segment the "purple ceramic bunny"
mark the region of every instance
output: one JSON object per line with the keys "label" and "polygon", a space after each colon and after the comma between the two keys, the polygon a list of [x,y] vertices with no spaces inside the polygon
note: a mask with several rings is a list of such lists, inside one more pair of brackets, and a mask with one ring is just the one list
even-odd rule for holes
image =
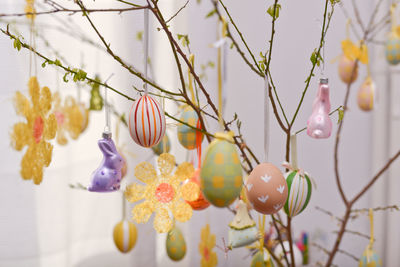
{"label": "purple ceramic bunny", "polygon": [[328,79],[320,79],[320,82],[318,90],[317,96],[313,103],[313,109],[312,113],[307,122],[307,133],[310,137],[318,139],[326,138],[330,137],[332,129],[332,122],[329,116],[331,106],[329,96],[329,92]]}
{"label": "purple ceramic bunny", "polygon": [[124,164],[124,160],[118,152],[113,141],[112,141],[110,133],[103,133],[103,139],[98,140],[98,145],[104,156],[100,167],[93,172],[91,184],[87,190],[94,192],[109,192],[119,190],[120,186],[121,176],[121,170]]}

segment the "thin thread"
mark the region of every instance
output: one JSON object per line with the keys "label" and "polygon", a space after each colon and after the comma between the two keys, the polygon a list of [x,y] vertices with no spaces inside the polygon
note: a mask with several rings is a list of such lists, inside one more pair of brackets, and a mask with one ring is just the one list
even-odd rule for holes
{"label": "thin thread", "polygon": [[268,77],[269,76],[265,75],[264,80],[264,162],[268,162],[268,158],[269,142],[269,136],[270,132],[269,125],[269,84]]}
{"label": "thin thread", "polygon": [[[147,81],[148,75],[148,49],[149,43],[148,45],[149,33],[149,11],[150,10],[146,9],[144,11],[144,44],[143,42],[144,48],[144,76]],[[148,89],[147,82],[144,82],[144,87],[145,95],[149,94],[148,93]]]}
{"label": "thin thread", "polygon": [[[110,132],[110,113],[109,109],[108,98],[107,94],[108,90],[105,86],[104,88],[105,92],[104,93],[104,97],[105,111],[105,115],[106,125],[104,129],[104,132]],[[104,83],[106,86],[107,84],[107,83],[111,78],[114,74],[113,72],[109,77]]]}

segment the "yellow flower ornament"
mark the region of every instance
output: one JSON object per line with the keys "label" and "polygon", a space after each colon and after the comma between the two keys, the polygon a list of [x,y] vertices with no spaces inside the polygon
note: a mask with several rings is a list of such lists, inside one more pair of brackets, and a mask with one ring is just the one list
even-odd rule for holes
{"label": "yellow flower ornament", "polygon": [[64,105],[61,104],[61,95],[57,92],[53,95],[54,107],[54,114],[56,117],[58,126],[57,135],[56,139],[58,144],[63,145],[67,144],[68,140],[66,137],[66,133],[67,131],[72,139],[77,139],[80,135],[86,128],[88,123],[88,110],[82,105],[78,104],[72,96],[68,96],[65,98]]}
{"label": "yellow flower ornament", "polygon": [[192,201],[198,199],[199,188],[196,183],[185,181],[187,179],[191,178],[194,172],[194,168],[192,164],[185,162],[179,165],[174,174],[175,162],[175,157],[167,153],[163,153],[159,157],[157,161],[159,171],[158,175],[152,164],[147,162],[143,162],[137,165],[134,172],[137,179],[145,184],[133,183],[127,186],[125,194],[128,201],[133,202],[143,201],[135,206],[132,210],[133,220],[138,223],[146,223],[154,211],[155,215],[154,222],[154,228],[157,232],[162,233],[168,232],[173,227],[173,218],[181,222],[186,222],[192,217],[192,207],[184,201]]}
{"label": "yellow flower ornament", "polygon": [[350,39],[346,39],[341,42],[343,54],[350,60],[354,60],[358,59],[361,63],[366,64],[368,64],[369,60],[368,53],[368,49],[365,43],[363,43],[359,45],[354,44]]}
{"label": "yellow flower ornament", "polygon": [[52,97],[49,87],[40,88],[36,77],[31,77],[28,84],[31,101],[19,91],[15,94],[14,102],[17,115],[25,116],[26,122],[21,122],[14,124],[11,136],[11,146],[19,152],[26,146],[28,147],[25,154],[22,159],[21,164],[21,177],[26,180],[33,179],[34,184],[40,184],[43,177],[43,168],[49,166],[52,156],[53,146],[48,141],[54,138],[57,130],[57,122],[54,114],[50,114]]}
{"label": "yellow flower ornament", "polygon": [[201,231],[201,239],[198,248],[201,255],[201,267],[212,267],[217,266],[218,262],[217,254],[213,250],[216,244],[216,237],[215,235],[210,233],[210,228],[209,224],[205,224],[207,225],[203,227]]}

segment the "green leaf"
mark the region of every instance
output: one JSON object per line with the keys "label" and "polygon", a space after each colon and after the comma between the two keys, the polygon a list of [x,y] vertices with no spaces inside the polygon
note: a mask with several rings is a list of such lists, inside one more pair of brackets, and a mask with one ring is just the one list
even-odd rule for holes
{"label": "green leaf", "polygon": [[207,14],[205,18],[209,18],[213,16],[216,12],[216,10],[214,9],[212,10],[208,13]]}
{"label": "green leaf", "polygon": [[61,66],[62,65],[60,61],[61,60],[56,59],[54,63],[56,66]]}
{"label": "green leaf", "polygon": [[69,79],[68,81],[67,77],[69,73],[67,72],[66,72],[63,77],[63,81],[66,83],[68,83]]}
{"label": "green leaf", "polygon": [[177,33],[178,41],[179,39],[184,47],[189,45],[190,44],[189,40],[188,35],[178,34]]}
{"label": "green leaf", "polygon": [[268,9],[267,12],[272,18],[277,19],[279,16],[279,12],[281,8],[281,5],[280,4],[276,4],[276,8],[275,9],[275,4],[271,5]]}
{"label": "green leaf", "polygon": [[339,109],[338,110],[338,123],[337,121],[338,124],[342,121],[344,116],[344,112],[343,107]]}
{"label": "green leaf", "polygon": [[21,48],[21,43],[19,39],[17,37],[15,40],[14,38],[14,43],[13,44],[14,48],[16,48],[19,52]]}

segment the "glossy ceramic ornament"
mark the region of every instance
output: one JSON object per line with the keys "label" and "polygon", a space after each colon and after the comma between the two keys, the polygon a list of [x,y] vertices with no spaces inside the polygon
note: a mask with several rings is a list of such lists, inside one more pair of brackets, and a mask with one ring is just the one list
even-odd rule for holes
{"label": "glossy ceramic ornament", "polygon": [[178,227],[175,226],[168,232],[166,242],[166,247],[167,253],[170,259],[174,261],[179,261],[183,259],[186,253],[186,243],[184,239],[183,235],[181,231]]}
{"label": "glossy ceramic ornament", "polygon": [[154,99],[150,96],[146,94],[136,100],[132,106],[129,115],[129,131],[132,138],[138,145],[145,147],[151,147],[158,144],[162,139],[165,133],[166,125],[165,116],[160,104]]}
{"label": "glossy ceramic ornament", "polygon": [[400,37],[397,32],[398,31],[392,31],[389,35],[389,36],[386,42],[385,49],[385,55],[387,60],[389,64],[393,65],[397,65],[400,61]]}
{"label": "glossy ceramic ornament", "polygon": [[326,138],[330,137],[332,130],[332,122],[329,116],[331,106],[330,102],[329,93],[328,79],[320,79],[320,82],[318,90],[317,95],[313,103],[312,109],[312,113],[307,122],[307,133],[310,137],[318,139]]}
{"label": "glossy ceramic ornament", "polygon": [[257,211],[263,214],[272,214],[278,212],[285,204],[288,194],[288,188],[284,177],[279,169],[271,163],[261,163],[252,170],[245,185],[247,197],[253,208]]}
{"label": "glossy ceramic ornament", "polygon": [[[90,94],[91,95],[90,100],[90,110],[94,110],[97,111],[102,110],[104,103],[103,104],[103,99],[100,93],[100,85],[97,83],[92,83],[92,88]],[[95,80],[98,82],[100,82],[100,78],[97,76],[96,75]]]}
{"label": "glossy ceramic ornament", "polygon": [[98,168],[94,172],[92,175],[92,179],[91,184],[88,188],[89,191],[96,192],[109,192],[119,190],[122,173],[122,169],[124,164],[124,160],[118,152],[112,139],[110,133],[103,133],[103,139],[98,140],[98,145],[103,154],[103,160]]}
{"label": "glossy ceramic ornament", "polygon": [[284,211],[288,216],[293,217],[301,213],[307,206],[311,197],[312,190],[312,186],[311,181],[307,174],[302,171],[297,170],[288,172],[285,176],[288,188],[288,197],[284,207]]}
{"label": "glossy ceramic ornament", "polygon": [[[191,206],[193,210],[201,210],[205,209],[210,206],[210,204],[205,198],[202,192],[200,191],[197,199],[193,201],[187,201],[187,203]],[[192,178],[188,181],[190,181],[197,184],[199,187],[200,185],[200,169],[197,169],[194,174]]]}
{"label": "glossy ceramic ornament", "polygon": [[374,106],[375,94],[375,85],[370,76],[368,76],[361,86],[358,91],[357,98],[358,105],[360,109],[364,111],[368,111],[372,110]]}
{"label": "glossy ceramic ornament", "polygon": [[128,252],[135,246],[137,238],[137,231],[136,226],[132,223],[126,220],[123,220],[116,224],[114,228],[113,235],[114,242],[119,251],[123,253],[127,253]]}
{"label": "glossy ceramic ornament", "polygon": [[[152,147],[151,147],[154,153],[158,155],[161,155],[163,153],[169,153],[171,148],[170,140],[168,134],[165,134],[161,141],[156,145]],[[164,143],[165,145],[165,152],[164,149]]]}
{"label": "glossy ceramic ornament", "polygon": [[[292,247],[293,251],[295,264],[296,266],[300,266],[301,265],[303,261],[303,257],[301,252],[298,247],[294,244]],[[274,254],[280,259],[281,263],[285,266],[285,262],[286,262],[284,258],[284,253],[281,245],[279,243],[274,250]],[[290,243],[287,241],[283,241],[283,245],[285,249],[289,264],[291,263],[290,248]]]}
{"label": "glossy ceramic ornament", "polygon": [[242,186],[242,168],[236,148],[233,143],[233,133],[216,133],[216,139],[208,146],[202,165],[200,174],[201,180],[201,188],[204,195],[211,204],[217,207],[225,207],[231,204],[240,194]]}
{"label": "glossy ceramic ornament", "polygon": [[351,84],[352,83],[357,79],[358,75],[358,67],[355,59],[351,59],[346,56],[345,54],[341,55],[338,67],[339,76],[342,81],[347,84]]}
{"label": "glossy ceramic ornament", "polygon": [[251,244],[258,240],[260,236],[258,229],[255,222],[250,218],[246,204],[241,200],[239,200],[237,211],[234,218],[232,222],[229,223],[228,242],[228,249],[246,246]]}
{"label": "glossy ceramic ornament", "polygon": [[[204,136],[201,132],[200,132],[188,126],[181,123],[178,126],[178,139],[181,145],[185,147],[186,149],[191,150],[195,149],[197,147],[196,144],[196,134],[201,136],[200,137],[200,145],[202,141]],[[194,127],[196,127],[199,125],[199,121],[198,116],[194,109],[191,106],[187,105],[183,108],[182,114],[180,118],[180,120]]]}
{"label": "glossy ceramic ornament", "polygon": [[250,267],[273,267],[275,266],[272,260],[272,258],[266,249],[264,248],[263,254],[261,251],[258,251],[253,257]]}

